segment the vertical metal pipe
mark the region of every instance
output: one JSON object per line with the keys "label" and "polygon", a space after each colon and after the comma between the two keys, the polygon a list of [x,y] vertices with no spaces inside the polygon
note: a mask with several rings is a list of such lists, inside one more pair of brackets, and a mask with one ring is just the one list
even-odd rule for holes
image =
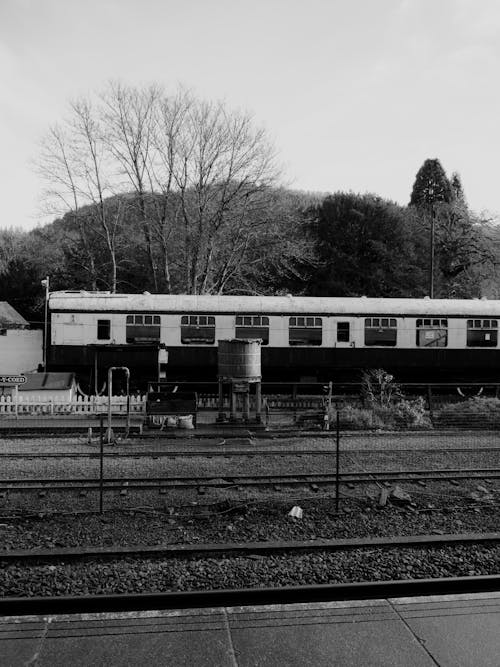
{"label": "vertical metal pipe", "polygon": [[130,424],[130,374],[128,369],[125,369],[126,373],[126,377],[127,399],[127,410],[126,425],[126,429],[125,438],[129,438]]}
{"label": "vertical metal pipe", "polygon": [[110,367],[108,371],[108,417],[107,440],[108,445],[111,443],[112,425],[112,408],[111,404],[112,398],[112,373],[115,367]]}
{"label": "vertical metal pipe", "polygon": [[98,367],[97,350],[95,350],[94,353],[94,393],[97,398],[98,392]]}
{"label": "vertical metal pipe", "polygon": [[230,421],[233,422],[236,420],[236,395],[234,391],[233,385],[231,382],[230,389]]}
{"label": "vertical metal pipe", "polygon": [[249,387],[248,390],[244,395],[243,393],[243,400],[244,418],[246,422],[249,422],[250,418],[250,400]]}
{"label": "vertical metal pipe", "polygon": [[103,512],[103,467],[104,445],[103,420],[103,416],[101,413],[100,418],[100,465],[99,488],[99,513],[102,514]]}
{"label": "vertical metal pipe", "polygon": [[336,512],[340,511],[339,510],[339,486],[340,482],[339,477],[339,470],[340,438],[340,424],[338,404],[336,404],[336,491],[335,502]]}
{"label": "vertical metal pipe", "polygon": [[256,398],[255,397],[256,405],[256,422],[261,424],[262,419],[261,415],[262,409],[262,404],[261,383],[261,379],[255,384]]}
{"label": "vertical metal pipe", "polygon": [[43,369],[45,373],[47,370],[47,346],[48,324],[48,308],[49,286],[49,275],[41,282],[45,287],[45,296],[44,319],[44,328],[43,351]]}
{"label": "vertical metal pipe", "polygon": [[222,377],[218,377],[218,419],[221,423],[225,420],[224,407],[223,383]]}

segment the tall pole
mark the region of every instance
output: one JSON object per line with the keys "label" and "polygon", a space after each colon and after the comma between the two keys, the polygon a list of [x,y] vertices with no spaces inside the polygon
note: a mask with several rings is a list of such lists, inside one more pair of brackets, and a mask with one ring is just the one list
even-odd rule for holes
{"label": "tall pole", "polygon": [[434,253],[435,225],[435,211],[434,204],[431,204],[431,237],[430,260],[430,280],[429,295],[431,299],[434,298]]}
{"label": "tall pole", "polygon": [[103,446],[104,442],[103,423],[103,416],[101,413],[100,418],[100,465],[99,488],[99,511],[101,515],[103,512],[103,467],[104,451]]}
{"label": "tall pole", "polygon": [[112,383],[113,371],[118,370],[122,370],[126,372],[127,400],[127,411],[126,434],[127,438],[130,428],[130,372],[128,367],[121,366],[123,367],[110,367],[108,370],[108,416],[107,439],[107,444],[111,444],[112,426]]}
{"label": "tall pole", "polygon": [[49,276],[40,282],[45,288],[45,301],[44,328],[43,351],[43,369],[45,373],[47,369],[47,343],[48,321],[48,308],[49,286]]}
{"label": "tall pole", "polygon": [[340,482],[339,478],[340,470],[340,462],[339,458],[340,454],[340,420],[339,405],[340,404],[336,403],[336,477],[335,504],[337,514],[339,509],[339,488]]}

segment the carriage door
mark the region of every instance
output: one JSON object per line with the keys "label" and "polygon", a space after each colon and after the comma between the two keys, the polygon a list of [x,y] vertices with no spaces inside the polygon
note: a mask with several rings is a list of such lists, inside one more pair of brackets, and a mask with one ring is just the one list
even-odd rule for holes
{"label": "carriage door", "polygon": [[63,338],[60,344],[67,345],[80,345],[84,344],[84,330],[83,323],[79,322],[79,319],[77,315],[71,315],[63,322],[62,333]]}
{"label": "carriage door", "polygon": [[335,347],[352,347],[352,322],[349,320],[337,320],[334,331],[335,343]]}

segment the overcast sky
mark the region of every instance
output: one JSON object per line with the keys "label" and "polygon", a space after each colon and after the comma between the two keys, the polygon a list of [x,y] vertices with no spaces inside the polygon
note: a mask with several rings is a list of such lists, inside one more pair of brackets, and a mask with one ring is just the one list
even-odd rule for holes
{"label": "overcast sky", "polygon": [[448,175],[458,170],[469,204],[476,211],[500,211],[499,143],[500,103],[500,1],[491,0],[0,0],[0,180],[3,197],[0,226],[29,228],[48,221],[40,213],[39,201],[42,185],[30,164],[37,156],[37,144],[49,126],[64,117],[69,100],[103,88],[111,78],[136,86],[156,82],[173,91],[180,82],[202,97],[225,100],[229,106],[251,111],[257,124],[266,126],[281,156],[289,186],[299,189],[324,192],[343,190],[371,192],[406,205],[417,170],[426,158],[439,158]]}

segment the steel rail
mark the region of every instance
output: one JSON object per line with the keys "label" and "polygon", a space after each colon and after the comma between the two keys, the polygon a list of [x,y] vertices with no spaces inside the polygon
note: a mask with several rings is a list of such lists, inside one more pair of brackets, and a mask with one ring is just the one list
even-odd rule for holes
{"label": "steel rail", "polygon": [[[239,432],[233,427],[233,431],[227,432],[225,426],[217,426],[215,431],[203,432],[201,428],[187,436],[185,431],[171,433],[155,431],[141,431],[141,426],[133,423],[129,432],[136,431],[134,438],[147,441],[152,439],[171,440],[180,440],[196,436],[210,439],[251,437],[253,439],[272,439],[314,437],[320,439],[334,438],[334,431],[298,429],[294,426],[286,427],[269,427],[267,431],[263,428],[252,430],[253,427],[242,427]],[[437,428],[414,431],[387,431],[379,432],[363,430],[341,430],[342,437],[352,438],[361,436],[375,439],[383,437],[393,437],[402,436],[409,438],[464,436],[475,436],[479,433],[495,436],[499,432],[494,428],[468,428],[464,425],[458,428]],[[80,426],[59,426],[38,424],[37,426],[24,426],[7,425],[0,420],[0,438],[5,437],[13,439],[29,438],[33,439],[49,437],[66,437],[70,435],[79,435],[87,433],[89,426],[98,431],[98,421]],[[112,428],[117,433],[125,432],[125,427],[119,424]]]}
{"label": "steel rail", "polygon": [[89,546],[72,548],[16,550],[0,551],[0,562],[61,561],[95,558],[102,559],[110,559],[134,556],[142,558],[158,557],[171,558],[202,556],[209,558],[219,555],[230,556],[270,555],[278,553],[296,553],[322,551],[332,551],[379,548],[403,548],[452,546],[458,544],[467,544],[482,545],[500,542],[500,532],[488,533],[402,536],[387,537],[338,539],[333,540],[319,539],[312,541],[291,541],[240,543],[176,544],[145,546],[140,545],[103,547]]}
{"label": "steel rail", "polygon": [[361,600],[445,595],[471,594],[485,592],[496,592],[500,590],[500,574],[468,577],[361,582],[346,584],[327,584],[291,587],[226,589],[202,591],[141,593],[137,594],[93,595],[46,597],[0,597],[0,616],[50,615],[84,613],[105,613],[131,611],[221,607],[308,603],[344,600]]}
{"label": "steel rail", "polygon": [[[203,457],[210,458],[217,457],[240,456],[250,457],[261,456],[269,457],[274,456],[335,456],[335,449],[306,449],[302,450],[294,449],[230,449],[220,448],[216,449],[193,450],[195,449],[177,450],[114,452],[105,452],[104,457],[108,459],[131,458],[137,459],[150,458],[184,458]],[[488,447],[476,448],[472,447],[454,448],[430,448],[420,449],[410,448],[388,449],[351,449],[341,452],[359,455],[405,454],[409,452],[421,454],[440,454],[464,452],[469,453],[483,453],[500,452],[500,444],[496,447]],[[0,452],[0,459],[57,459],[62,458],[79,459],[100,459],[100,454],[96,452],[10,452]]]}
{"label": "steel rail", "polygon": [[[246,475],[232,474],[228,475],[194,476],[108,478],[104,480],[104,490],[141,489],[145,490],[160,488],[170,489],[177,488],[197,488],[201,487],[224,488],[243,486],[249,486],[323,484],[334,484],[338,476],[330,473],[290,473],[292,474],[262,475]],[[463,479],[500,479],[500,468],[486,468],[484,469],[429,471],[365,471],[361,473],[341,473],[339,477],[340,483],[373,483],[377,481],[443,481]],[[97,478],[46,478],[44,479],[8,479],[0,480],[0,492],[37,490],[68,491],[99,488],[100,482]]]}

